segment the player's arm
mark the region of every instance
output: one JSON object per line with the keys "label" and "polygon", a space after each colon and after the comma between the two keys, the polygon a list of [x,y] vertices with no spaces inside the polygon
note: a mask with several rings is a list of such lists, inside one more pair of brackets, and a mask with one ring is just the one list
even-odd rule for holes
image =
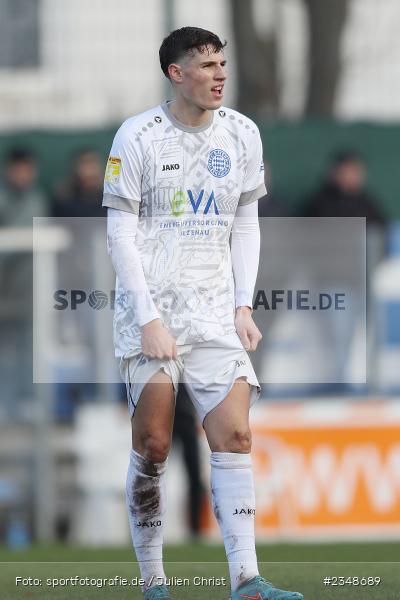
{"label": "player's arm", "polygon": [[161,322],[158,312],[150,294],[144,274],[140,256],[135,242],[138,219],[137,215],[129,212],[116,209],[108,208],[107,225],[107,237],[108,249],[115,271],[124,290],[127,295],[142,333],[142,350],[145,355],[154,358],[176,358],[177,352],[175,340]]}
{"label": "player's arm", "polygon": [[255,350],[262,337],[252,318],[252,301],[257,275],[260,250],[260,232],[258,220],[258,200],[266,194],[264,177],[263,151],[261,138],[257,128],[254,123],[254,132],[246,139],[247,149],[247,165],[241,194],[232,229],[231,244],[232,265],[235,283],[235,302],[236,308],[235,323],[236,329],[244,347],[249,350]]}
{"label": "player's arm", "polygon": [[119,129],[114,139],[107,165],[104,188],[103,206],[108,206],[107,228],[108,232],[108,247],[115,271],[132,305],[136,321],[142,329],[142,350],[145,355],[155,358],[174,358],[176,354],[176,342],[162,324],[148,288],[136,243],[136,235],[139,209],[142,193],[143,164],[145,149],[141,144],[136,142],[132,129],[133,121],[128,119]]}
{"label": "player's arm", "polygon": [[232,264],[235,286],[235,304],[236,308],[235,319],[236,329],[245,349],[251,351],[255,350],[262,336],[252,318],[252,301],[257,275],[260,250],[260,232],[258,218],[258,201],[238,207],[233,224],[231,238],[231,250]]}

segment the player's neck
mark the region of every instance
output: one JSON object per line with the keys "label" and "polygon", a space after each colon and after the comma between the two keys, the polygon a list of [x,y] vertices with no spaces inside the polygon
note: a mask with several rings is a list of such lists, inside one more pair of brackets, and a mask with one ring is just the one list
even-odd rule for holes
{"label": "player's neck", "polygon": [[182,99],[178,97],[168,103],[168,107],[172,115],[181,123],[189,127],[200,127],[207,124],[210,120],[212,111],[208,110],[204,110],[192,104],[188,104]]}

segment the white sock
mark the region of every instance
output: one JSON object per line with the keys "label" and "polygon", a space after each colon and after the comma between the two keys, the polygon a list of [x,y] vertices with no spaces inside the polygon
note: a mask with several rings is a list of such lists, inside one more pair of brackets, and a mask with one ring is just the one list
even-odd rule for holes
{"label": "white sock", "polygon": [[250,454],[245,454],[222,452],[211,452],[211,479],[213,510],[219,524],[223,538],[230,571],[231,587],[233,591],[246,581],[259,574],[255,546],[254,526],[255,510],[255,498],[251,458]]}
{"label": "white sock", "polygon": [[160,585],[166,581],[162,559],[163,527],[166,497],[165,488],[165,474],[167,461],[159,463],[149,461],[132,449],[131,452],[126,485],[126,498],[131,535],[142,578],[146,583],[141,587],[143,591],[155,585]]}

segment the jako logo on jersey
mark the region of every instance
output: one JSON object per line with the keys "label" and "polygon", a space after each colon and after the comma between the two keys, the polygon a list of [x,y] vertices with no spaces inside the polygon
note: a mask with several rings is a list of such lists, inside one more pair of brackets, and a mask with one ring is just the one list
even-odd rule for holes
{"label": "jako logo on jersey", "polygon": [[229,156],[224,150],[220,149],[215,149],[210,152],[208,160],[207,166],[210,173],[216,177],[219,178],[225,177],[229,172],[231,167],[231,161]]}
{"label": "jako logo on jersey", "polygon": [[[182,190],[175,193],[172,199],[172,212],[173,216],[182,216],[185,212],[185,206],[189,201],[194,213],[197,214],[201,204],[204,204],[203,200],[205,191],[202,188],[196,198],[191,190],[187,189],[187,195]],[[219,213],[213,190],[211,193],[205,201],[205,203],[203,214],[208,214],[210,210],[211,206],[213,206],[215,215],[219,215]]]}
{"label": "jako logo on jersey", "polygon": [[162,167],[162,172],[176,170],[180,169],[180,165],[177,163],[173,163],[175,164],[163,164]]}

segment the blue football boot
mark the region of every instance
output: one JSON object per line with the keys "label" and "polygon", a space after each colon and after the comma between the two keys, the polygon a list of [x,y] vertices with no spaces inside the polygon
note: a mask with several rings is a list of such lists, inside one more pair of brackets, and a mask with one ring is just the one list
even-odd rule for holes
{"label": "blue football boot", "polygon": [[256,576],[239,587],[238,589],[231,593],[231,600],[304,600],[302,594],[298,592],[287,591],[278,589],[273,587],[272,584],[260,576]]}
{"label": "blue football boot", "polygon": [[144,600],[173,600],[166,585],[157,585],[147,589],[144,594]]}

